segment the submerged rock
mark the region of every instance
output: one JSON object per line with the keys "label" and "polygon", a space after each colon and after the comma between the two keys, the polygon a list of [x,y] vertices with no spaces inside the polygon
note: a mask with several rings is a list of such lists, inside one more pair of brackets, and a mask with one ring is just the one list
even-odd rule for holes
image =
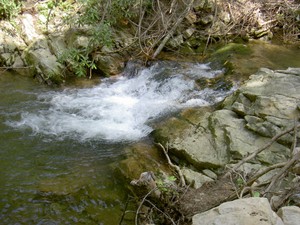
{"label": "submerged rock", "polygon": [[127,158],[116,164],[111,165],[115,168],[116,173],[121,177],[127,179],[128,183],[133,180],[138,179],[142,173],[148,171],[153,171],[154,175],[158,175],[162,173],[171,174],[170,169],[166,163],[162,153],[160,153],[158,149],[145,143],[136,143],[126,149],[127,154]]}

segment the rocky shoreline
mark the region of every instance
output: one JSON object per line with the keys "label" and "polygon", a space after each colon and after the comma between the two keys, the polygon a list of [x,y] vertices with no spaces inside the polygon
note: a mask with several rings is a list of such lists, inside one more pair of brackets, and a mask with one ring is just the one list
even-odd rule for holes
{"label": "rocky shoreline", "polygon": [[[189,224],[192,219],[192,225],[203,224],[230,224],[234,222],[240,224],[269,224],[284,224],[294,225],[298,224],[300,214],[299,145],[300,134],[299,130],[300,100],[300,68],[294,68],[275,71],[263,68],[255,74],[251,75],[249,79],[231,95],[226,98],[216,110],[205,108],[184,110],[180,115],[171,118],[159,125],[153,133],[154,142],[166,147],[171,162],[180,166],[182,176],[172,167],[171,171],[165,167],[168,162],[160,160],[163,148],[159,147],[150,149],[145,146],[135,147],[135,159],[131,161],[130,157],[118,165],[118,170],[126,173],[125,177],[132,179],[138,178],[139,172],[152,171],[160,182],[165,179],[166,184],[169,176],[176,174],[177,178],[183,176],[188,188],[172,187],[173,191],[178,192],[180,197],[171,204],[169,198],[164,199],[175,212],[180,214],[187,220],[181,224]],[[238,163],[246,159],[265,146],[261,152],[237,167]],[[146,194],[149,189],[147,181],[142,185],[146,190]],[[133,186],[133,191],[137,192],[137,187]],[[145,154],[137,149],[144,149]],[[140,153],[142,160],[138,159]],[[290,132],[284,133],[289,128]],[[227,176],[223,175],[227,170]]]}
{"label": "rocky shoreline", "polygon": [[[116,168],[127,180],[129,185],[131,180],[138,179],[142,172],[153,172],[155,177],[150,176],[152,187],[158,188],[158,184],[167,185],[167,193],[164,186],[160,186],[159,200],[157,204],[162,204],[165,208],[163,220],[166,224],[172,224],[172,220],[165,218],[165,214],[180,215],[178,221],[192,225],[203,224],[274,224],[297,225],[300,220],[299,142],[300,134],[298,129],[300,109],[300,68],[290,68],[286,70],[262,69],[255,74],[215,109],[209,108],[189,109],[157,126],[152,134],[153,142],[148,145],[138,144],[129,149],[128,158],[120,163]],[[59,16],[51,21],[45,32],[46,16],[36,12],[37,5],[32,5],[14,22],[0,21],[0,66],[4,69],[14,70],[23,75],[35,77],[42,82],[49,85],[65,83],[67,67],[57,60],[64,50],[72,48],[86,49],[90,40],[88,33],[89,27],[71,27],[65,26]],[[272,30],[280,21],[264,16],[255,10],[260,2],[255,0],[245,15],[235,12],[248,1],[241,1],[236,5],[225,2],[224,10],[215,5],[215,1],[195,1],[192,11],[185,16],[185,22],[165,45],[168,50],[178,50],[185,54],[197,54],[206,50],[208,43],[219,40],[226,34],[229,39],[238,36],[244,41],[252,38],[269,40],[273,35]],[[124,69],[125,62],[131,59],[133,54],[126,47],[136,47],[134,32],[125,29],[116,34],[115,46],[111,49],[106,46],[98,46],[102,50],[94,52],[93,61],[97,66],[98,72],[106,76],[118,74]],[[247,29],[236,30],[232,29],[243,19],[249,22],[254,14],[258,16],[254,18],[253,28],[244,33]],[[235,170],[231,170],[242,160],[270,143],[269,147]],[[155,147],[155,143],[160,143],[167,152],[173,165],[180,169],[175,172],[166,161],[160,147]],[[174,180],[168,180],[171,176],[178,175],[179,170],[188,186],[179,187]],[[290,129],[291,131],[273,141],[273,138]],[[146,188],[140,196],[144,197],[150,191]],[[137,193],[136,186],[129,186],[133,193]],[[231,177],[224,177],[224,173],[230,171]],[[227,57],[222,64],[228,63]],[[274,13],[278,9],[274,5]],[[163,192],[166,196],[160,196]]]}
{"label": "rocky shoreline", "polygon": [[[160,51],[167,52],[173,52],[179,58],[194,57],[208,52],[208,46],[212,43],[222,42],[223,39],[227,43],[232,41],[243,42],[253,39],[271,40],[276,32],[280,33],[282,29],[288,42],[299,41],[295,35],[290,34],[291,30],[285,30],[284,23],[290,22],[296,33],[297,28],[297,18],[297,3],[284,1],[272,2],[250,1],[246,0],[234,2],[208,0],[196,0],[191,2],[190,10],[182,14],[182,10],[186,5],[168,1],[162,1],[160,6],[166,20],[162,22],[166,30],[160,32],[165,33],[165,37],[161,37],[157,40],[150,40],[147,28],[145,32],[146,36],[137,37],[135,23],[130,24],[127,19],[119,21],[112,32],[112,46],[107,46],[103,44],[96,46],[85,55],[76,54],[87,50],[95,38],[90,33],[92,27],[88,25],[80,26],[74,23],[80,13],[80,4],[75,1],[69,0],[59,7],[51,8],[48,1],[39,1],[27,0],[19,16],[11,21],[0,21],[0,63],[1,69],[7,69],[32,76],[50,85],[64,83],[67,77],[78,72],[76,66],[87,70],[86,76],[91,77],[93,73],[108,76],[118,74],[123,71],[126,62],[133,59],[141,58],[146,61],[156,59],[156,57],[151,57],[151,53],[156,56]],[[80,51],[73,55],[76,60],[66,59],[64,63],[60,59],[70,48]],[[284,21],[271,15],[279,13],[285,16]],[[133,8],[133,12],[138,11],[140,6],[137,2]],[[178,19],[183,21],[179,24],[174,22]],[[150,46],[142,46],[142,42],[147,43]],[[71,18],[70,22],[66,22],[66,18]],[[151,21],[157,18],[147,18]],[[266,13],[269,9],[271,14]],[[84,75],[83,70],[80,75]]]}

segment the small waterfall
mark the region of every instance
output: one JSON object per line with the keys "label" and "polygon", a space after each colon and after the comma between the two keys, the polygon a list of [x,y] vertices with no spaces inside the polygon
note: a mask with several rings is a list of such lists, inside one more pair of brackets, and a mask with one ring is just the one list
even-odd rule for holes
{"label": "small waterfall", "polygon": [[78,89],[72,89],[68,88],[62,91],[52,91],[44,93],[38,93],[35,104],[41,105],[34,111],[22,111],[20,121],[10,121],[9,125],[20,128],[29,128],[36,134],[41,134],[58,138],[70,138],[83,141],[91,139],[113,141],[132,141],[140,139],[146,136],[153,130],[148,123],[158,118],[174,112],[186,107],[190,107],[210,105],[222,100],[231,90],[216,90],[207,88],[201,89],[197,85],[196,80],[205,78],[211,79],[223,72],[219,70],[215,71],[210,68],[208,64],[187,63],[168,62],[157,62],[149,67],[136,66],[129,62],[127,68],[121,76],[104,79],[99,85],[92,88]]}

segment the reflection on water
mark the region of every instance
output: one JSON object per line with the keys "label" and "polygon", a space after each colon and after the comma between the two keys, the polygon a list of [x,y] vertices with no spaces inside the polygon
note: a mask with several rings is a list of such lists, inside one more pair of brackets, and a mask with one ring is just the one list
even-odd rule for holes
{"label": "reflection on water", "polygon": [[114,225],[119,223],[127,193],[114,176],[110,164],[124,158],[123,149],[131,142],[137,141],[146,136],[152,129],[150,125],[156,118],[185,107],[212,104],[222,99],[230,90],[201,89],[194,81],[200,78],[211,79],[223,71],[211,71],[208,65],[194,64],[158,63],[149,68],[143,68],[136,73],[130,75],[130,70],[120,77],[105,80],[99,85],[89,88],[72,88],[54,90],[34,83],[32,79],[9,74],[0,74],[0,141],[0,220],[2,224],[97,224]]}

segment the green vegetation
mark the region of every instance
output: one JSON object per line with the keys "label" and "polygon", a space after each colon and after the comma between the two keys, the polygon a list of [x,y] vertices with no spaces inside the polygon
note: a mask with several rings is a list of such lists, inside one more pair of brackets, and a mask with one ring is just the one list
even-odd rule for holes
{"label": "green vegetation", "polygon": [[20,10],[20,1],[18,0],[0,0],[0,20],[10,20],[18,14]]}
{"label": "green vegetation", "polygon": [[163,195],[174,195],[178,194],[176,190],[175,191],[173,186],[172,188],[172,182],[174,182],[178,179],[174,176],[169,176],[168,178],[167,176],[167,181],[166,181],[162,179],[158,179],[156,182],[157,188],[161,191]]}
{"label": "green vegetation", "polygon": [[129,18],[133,15],[131,9],[131,7],[137,2],[134,0],[113,0],[109,1],[105,0],[81,0],[82,4],[82,12],[83,12],[77,21],[79,25],[99,25],[102,23],[106,23],[111,25],[115,25],[119,20],[125,18]]}
{"label": "green vegetation", "polygon": [[211,63],[212,67],[216,67],[217,68],[221,66],[225,68],[226,70],[226,74],[228,74],[232,73],[234,66],[230,60],[232,56],[233,55],[238,56],[236,55],[242,56],[246,56],[251,54],[252,52],[251,48],[247,45],[236,43],[230,43],[226,45],[223,45],[222,43],[221,47],[214,49],[209,58],[209,60]]}
{"label": "green vegetation", "polygon": [[89,70],[96,69],[96,65],[94,64],[93,60],[90,59],[85,51],[81,51],[78,49],[73,48],[64,52],[61,56],[59,60],[59,62],[63,63],[67,63],[67,64],[70,68],[75,73],[77,77],[85,77],[87,74],[87,70]]}
{"label": "green vegetation", "polygon": [[[89,30],[87,35],[89,35],[89,43],[87,48],[79,50],[77,49],[71,49],[63,53],[60,58],[59,61],[66,64],[70,70],[75,72],[78,77],[82,77],[87,75],[87,71],[90,71],[97,68],[94,62],[93,53],[99,49],[104,46],[111,47],[113,46],[113,35],[112,31],[114,26],[121,20],[125,18],[130,18],[132,15],[130,8],[137,1],[133,0],[114,0],[110,1],[102,0],[80,0],[81,5],[77,13],[80,15],[76,18],[75,16],[75,23],[78,27],[89,26]],[[66,19],[67,23],[69,21],[70,25],[74,24],[74,17],[72,14],[72,18]],[[61,4],[56,5],[59,7]]]}

